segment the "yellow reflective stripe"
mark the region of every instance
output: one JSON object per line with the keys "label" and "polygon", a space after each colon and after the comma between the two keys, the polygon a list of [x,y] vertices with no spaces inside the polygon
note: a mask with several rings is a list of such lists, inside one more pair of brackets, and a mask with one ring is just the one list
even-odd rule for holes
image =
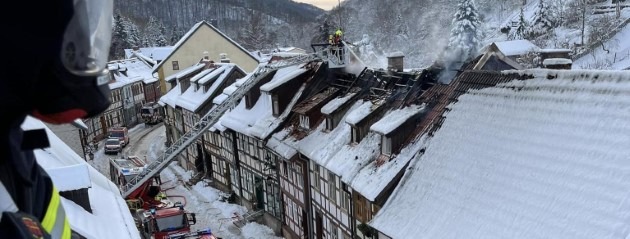
{"label": "yellow reflective stripe", "polygon": [[65,239],[71,239],[71,229],[68,222],[67,218],[64,218],[63,230],[62,237],[60,238]]}
{"label": "yellow reflective stripe", "polygon": [[44,219],[42,223],[43,228],[49,233],[51,233],[53,229],[56,220],[57,212],[58,209],[60,204],[60,197],[56,188],[54,186],[51,199],[48,205],[47,210],[45,214]]}

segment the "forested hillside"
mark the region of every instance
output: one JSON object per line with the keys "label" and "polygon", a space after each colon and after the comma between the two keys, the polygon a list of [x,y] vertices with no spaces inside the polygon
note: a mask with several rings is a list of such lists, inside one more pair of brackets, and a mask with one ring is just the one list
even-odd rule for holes
{"label": "forested hillside", "polygon": [[222,31],[239,42],[245,47],[251,50],[265,49],[279,46],[297,46],[307,48],[312,34],[318,26],[315,22],[316,17],[324,13],[324,11],[311,5],[285,0],[193,0],[121,0],[116,2],[115,11],[116,13],[114,35],[111,58],[120,58],[123,54],[122,49],[138,46],[142,47],[170,45],[174,43],[197,22],[204,20],[211,22]]}
{"label": "forested hillside", "polygon": [[[272,49],[278,46],[293,46],[310,49],[310,42],[322,41],[338,27],[343,28],[345,40],[356,45],[355,50],[370,67],[384,67],[387,53],[402,51],[405,55],[405,67],[417,68],[429,65],[442,54],[449,42],[454,15],[461,0],[346,0],[328,13],[311,5],[285,0],[154,0],[116,0],[117,15],[112,58],[121,57],[122,49],[134,46],[157,46],[174,44],[189,28],[199,21],[207,19],[228,35],[250,50]],[[604,43],[629,22],[630,7],[625,1],[616,9],[617,0],[474,0],[480,23],[478,27],[483,45],[496,41],[526,39],[543,48],[571,48],[575,57],[580,57],[598,47],[608,53],[613,45]],[[598,68],[614,64],[620,56],[616,55],[611,62],[598,61]]]}

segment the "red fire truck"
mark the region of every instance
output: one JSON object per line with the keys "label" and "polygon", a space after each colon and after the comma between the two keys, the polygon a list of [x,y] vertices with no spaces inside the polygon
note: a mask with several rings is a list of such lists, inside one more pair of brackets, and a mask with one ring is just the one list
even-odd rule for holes
{"label": "red fire truck", "polygon": [[199,239],[216,239],[212,234],[211,229],[202,230],[191,232],[190,226],[196,224],[196,219],[195,214],[185,211],[181,203],[177,203],[172,207],[158,209],[142,210],[137,211],[136,217],[140,223],[139,228],[143,238],[166,239],[201,238]]}

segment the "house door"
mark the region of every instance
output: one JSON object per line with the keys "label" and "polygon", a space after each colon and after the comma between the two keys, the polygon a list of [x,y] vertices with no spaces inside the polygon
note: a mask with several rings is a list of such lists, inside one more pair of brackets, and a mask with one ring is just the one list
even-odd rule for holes
{"label": "house door", "polygon": [[301,238],[307,238],[309,237],[308,232],[309,234],[309,229],[308,216],[306,211],[302,208],[302,234]]}
{"label": "house door", "polygon": [[207,177],[211,178],[214,180],[213,161],[217,160],[219,159],[217,159],[209,153],[208,152],[207,150],[203,150],[205,166],[205,170]]}
{"label": "house door", "polygon": [[102,135],[105,135],[106,138],[108,134],[107,129],[108,128],[106,122],[106,121],[104,116],[101,116],[100,119]]}
{"label": "house door", "polygon": [[205,156],[203,152],[201,144],[197,143],[196,146],[196,155],[197,155],[195,159],[195,168],[198,173],[200,173],[204,172],[205,168],[205,159],[204,161]]}
{"label": "house door", "polygon": [[264,209],[264,202],[263,185],[263,181],[261,177],[257,176],[255,176],[255,186],[256,202],[257,206],[255,207],[258,209]]}
{"label": "house door", "polygon": [[228,189],[232,189],[233,191],[232,185],[231,168],[230,170],[231,164],[227,163],[225,163],[226,169],[225,167],[224,172],[220,172],[226,174],[224,175],[227,185],[226,185]]}
{"label": "house door", "polygon": [[315,217],[316,223],[316,238],[319,239],[323,239],[323,221],[322,216],[320,212],[316,212],[316,219]]}

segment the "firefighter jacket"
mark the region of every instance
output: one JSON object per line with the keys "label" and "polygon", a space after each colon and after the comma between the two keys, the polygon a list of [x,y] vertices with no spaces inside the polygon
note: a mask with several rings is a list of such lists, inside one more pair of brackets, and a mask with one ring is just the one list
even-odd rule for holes
{"label": "firefighter jacket", "polygon": [[58,192],[47,173],[39,166],[35,160],[33,149],[48,147],[48,141],[44,129],[24,132],[17,123],[9,129],[2,128],[0,134],[0,209],[2,213],[0,219],[0,238],[38,238],[67,239],[71,238],[71,230]]}

